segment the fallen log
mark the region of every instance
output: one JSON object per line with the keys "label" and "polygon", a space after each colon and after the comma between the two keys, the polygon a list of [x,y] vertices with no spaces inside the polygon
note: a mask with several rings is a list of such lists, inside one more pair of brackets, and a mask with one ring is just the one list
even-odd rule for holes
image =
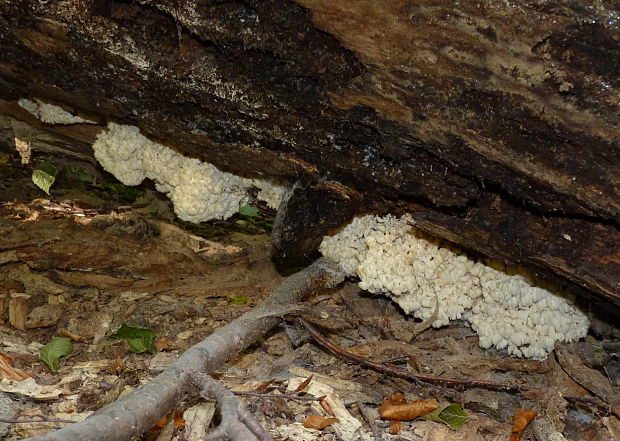
{"label": "fallen log", "polygon": [[[292,194],[276,225],[276,257],[292,265],[311,255],[321,236],[356,213],[411,212],[419,228],[452,241],[467,249],[512,263],[522,263],[549,276],[566,280],[620,306],[620,169],[618,68],[620,64],[618,12],[614,5],[590,6],[588,1],[454,3],[437,0],[420,3],[371,1],[279,0],[217,3],[193,0],[42,2],[34,0],[5,0],[0,6],[0,87],[2,113],[39,128],[75,154],[92,157],[90,146],[100,126],[41,124],[16,105],[18,98],[40,98],[102,125],[110,120],[136,125],[143,133],[184,153],[240,175],[278,177],[308,190]],[[319,199],[325,209],[306,217]]]}

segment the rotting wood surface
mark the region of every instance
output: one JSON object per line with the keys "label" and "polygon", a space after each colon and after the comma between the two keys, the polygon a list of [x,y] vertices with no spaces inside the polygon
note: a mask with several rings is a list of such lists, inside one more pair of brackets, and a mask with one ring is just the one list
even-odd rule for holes
{"label": "rotting wood surface", "polygon": [[[0,5],[0,92],[2,113],[73,141],[72,151],[93,156],[88,146],[97,128],[47,126],[33,121],[14,101],[21,97],[39,97],[103,124],[110,119],[138,126],[149,136],[232,172],[247,175],[267,175],[322,188],[339,189],[332,197],[339,202],[354,194],[355,211],[346,205],[333,213],[339,223],[353,211],[395,212],[412,211],[418,227],[458,243],[462,247],[514,263],[523,263],[567,279],[620,305],[620,155],[618,118],[620,57],[618,11],[613,5],[585,1],[505,2],[389,1],[360,0],[337,2],[323,0],[220,2],[189,0],[48,2],[7,0]],[[303,225],[299,207],[279,220],[279,231],[309,231],[309,237],[276,244],[278,255],[302,258],[299,244],[315,244],[326,228]],[[334,223],[317,216],[326,226]]]}

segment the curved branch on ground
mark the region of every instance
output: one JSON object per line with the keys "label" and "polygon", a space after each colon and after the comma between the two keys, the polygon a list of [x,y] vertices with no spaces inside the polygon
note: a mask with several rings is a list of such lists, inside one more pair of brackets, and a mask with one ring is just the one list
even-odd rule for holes
{"label": "curved branch on ground", "polygon": [[30,441],[124,441],[143,433],[177,406],[188,391],[194,388],[193,381],[203,375],[212,372],[235,355],[252,344],[280,322],[282,316],[298,310],[297,303],[319,290],[335,286],[344,280],[344,275],[326,259],[320,259],[301,271],[286,278],[270,296],[250,311],[216,331],[201,342],[187,350],[173,364],[147,384],[96,412],[86,419],[54,432],[31,438]]}

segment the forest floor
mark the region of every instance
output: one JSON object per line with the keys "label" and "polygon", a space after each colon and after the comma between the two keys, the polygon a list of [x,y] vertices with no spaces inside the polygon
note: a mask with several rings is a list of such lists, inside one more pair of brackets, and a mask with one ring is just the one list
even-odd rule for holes
{"label": "forest floor", "polygon": [[[175,221],[168,203],[146,187],[130,190],[85,166],[64,166],[48,196],[31,182],[32,166],[23,166],[9,154],[0,157],[0,407],[0,437],[13,440],[34,436],[79,420],[150,380],[176,359],[178,355],[265,298],[283,279],[271,260],[268,213],[260,210],[226,221],[192,226]],[[340,349],[366,359],[419,374],[466,380],[456,387],[400,379],[347,360],[317,344],[307,331],[289,320],[216,371],[213,375],[230,389],[243,395],[242,400],[277,440],[510,440],[516,409],[533,409],[539,416],[523,433],[521,440],[564,440],[593,440],[620,440],[619,410],[596,395],[602,381],[618,391],[618,373],[611,369],[617,353],[603,351],[601,342],[591,335],[583,342],[562,346],[563,357],[551,353],[546,361],[522,360],[479,348],[477,335],[467,326],[458,322],[440,329],[427,329],[416,335],[418,321],[404,315],[388,298],[361,291],[353,281],[311,297],[304,305],[303,317]],[[204,435],[193,430],[201,424],[217,424],[217,406],[189,395],[172,417],[151,429],[142,439],[195,441]],[[402,422],[398,434],[396,424],[379,417],[378,409],[385,398],[401,392],[409,403],[436,398],[440,410],[450,405],[463,411],[451,428],[446,422],[417,419]],[[470,379],[529,386],[526,392],[491,391],[466,384]],[[335,423],[317,398],[329,394],[342,405]],[[319,430],[303,427],[308,415],[321,415],[320,423],[333,423]],[[199,410],[203,416],[200,424],[194,419]]]}

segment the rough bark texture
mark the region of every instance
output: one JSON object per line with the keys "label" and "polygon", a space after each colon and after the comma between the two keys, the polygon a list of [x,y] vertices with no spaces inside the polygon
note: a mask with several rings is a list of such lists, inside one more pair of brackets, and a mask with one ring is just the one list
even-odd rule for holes
{"label": "rough bark texture", "polygon": [[[245,175],[268,175],[311,186],[314,195],[288,202],[290,214],[280,216],[280,231],[303,231],[299,240],[276,241],[277,256],[303,258],[302,247],[314,244],[324,229],[299,216],[306,202],[315,200],[315,186],[337,181],[343,209],[314,219],[328,225],[339,224],[354,211],[412,211],[419,227],[473,250],[514,263],[520,262],[567,279],[620,305],[620,109],[620,12],[612,2],[578,0],[494,1],[489,2],[334,0],[203,1],[199,0],[94,0],[43,2],[32,0],[5,0],[0,6],[0,95],[3,113],[29,121],[13,100],[22,97],[42,98],[100,122],[115,120],[139,126],[145,134],[232,172]],[[88,155],[94,129],[38,126],[77,141],[73,149]],[[346,196],[360,193],[363,201]]]}

